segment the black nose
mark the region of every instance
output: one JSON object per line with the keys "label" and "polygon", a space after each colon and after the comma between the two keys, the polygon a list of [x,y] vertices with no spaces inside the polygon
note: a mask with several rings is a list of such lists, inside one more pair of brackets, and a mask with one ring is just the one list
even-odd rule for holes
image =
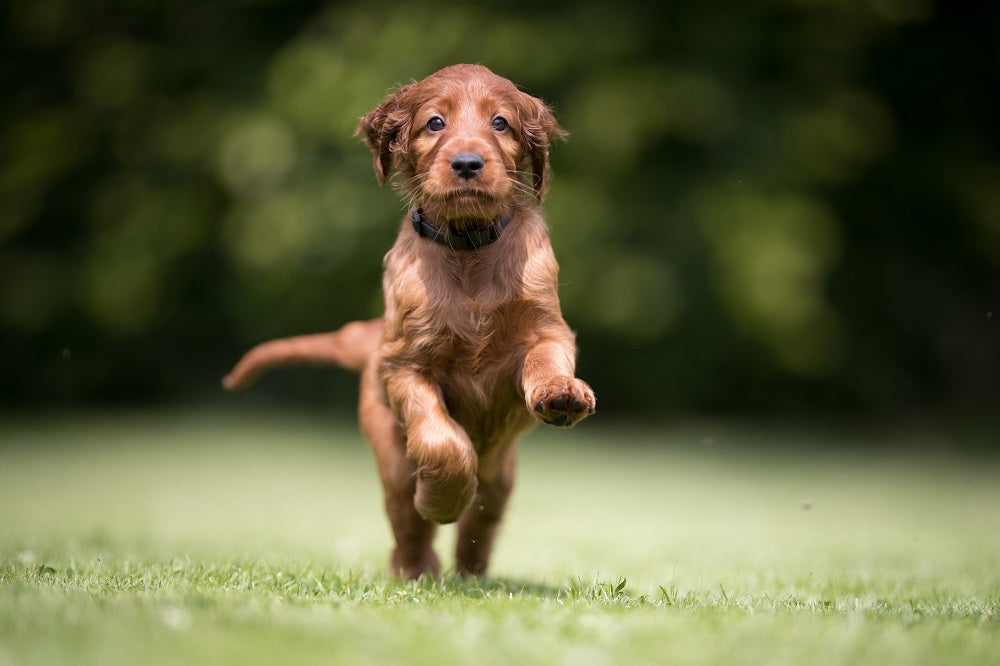
{"label": "black nose", "polygon": [[472,153],[459,153],[452,158],[451,165],[452,170],[460,177],[464,179],[470,179],[476,176],[484,167],[484,160],[480,155]]}

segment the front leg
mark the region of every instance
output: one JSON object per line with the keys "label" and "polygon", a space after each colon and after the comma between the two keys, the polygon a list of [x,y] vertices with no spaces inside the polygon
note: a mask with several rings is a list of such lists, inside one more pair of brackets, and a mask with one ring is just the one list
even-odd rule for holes
{"label": "front leg", "polygon": [[424,518],[443,524],[456,521],[470,502],[476,490],[477,457],[470,439],[462,427],[448,414],[440,388],[415,371],[407,369],[396,369],[386,375],[384,383],[389,404],[406,433],[406,456],[416,464],[416,488],[413,505]]}
{"label": "front leg", "polygon": [[575,376],[575,346],[572,334],[567,330],[564,334],[541,339],[526,355],[522,375],[524,393],[528,409],[545,423],[561,427],[570,427],[595,411],[596,399],[590,386]]}

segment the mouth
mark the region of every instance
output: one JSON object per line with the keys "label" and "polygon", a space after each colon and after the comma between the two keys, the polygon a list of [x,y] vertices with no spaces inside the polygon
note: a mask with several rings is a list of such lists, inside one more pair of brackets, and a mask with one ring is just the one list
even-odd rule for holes
{"label": "mouth", "polygon": [[425,200],[425,207],[438,210],[447,217],[484,216],[488,216],[496,209],[502,207],[502,202],[491,192],[475,188],[464,187],[432,195]]}
{"label": "mouth", "polygon": [[461,189],[452,190],[443,194],[441,201],[449,203],[453,203],[471,199],[481,202],[491,202],[495,197],[490,193],[486,191],[474,188],[459,188]]}
{"label": "mouth", "polygon": [[426,199],[421,207],[425,210],[430,218],[438,220],[451,226],[463,227],[469,225],[478,227],[478,222],[495,218],[505,210],[505,203],[490,193],[471,188],[464,188],[454,190]]}

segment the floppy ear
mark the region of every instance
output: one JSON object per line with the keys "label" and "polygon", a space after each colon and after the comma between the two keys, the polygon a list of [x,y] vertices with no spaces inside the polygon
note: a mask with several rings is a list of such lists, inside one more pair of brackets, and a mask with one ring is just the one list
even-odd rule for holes
{"label": "floppy ear", "polygon": [[414,87],[412,83],[387,96],[380,105],[362,117],[354,134],[361,137],[373,154],[373,166],[378,184],[382,185],[387,180],[394,166],[398,165],[400,156],[406,155],[412,116],[406,93]]}
{"label": "floppy ear", "polygon": [[565,139],[569,134],[560,127],[551,109],[540,100],[522,92],[518,111],[521,117],[522,147],[523,152],[530,160],[532,176],[532,184],[536,199],[540,202],[544,196],[547,186],[550,172],[549,163],[549,146],[552,141]]}

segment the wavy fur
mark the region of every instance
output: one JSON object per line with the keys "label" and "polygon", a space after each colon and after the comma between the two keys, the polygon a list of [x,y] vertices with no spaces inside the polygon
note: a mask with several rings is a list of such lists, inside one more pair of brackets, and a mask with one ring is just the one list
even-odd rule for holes
{"label": "wavy fur", "polygon": [[[493,540],[514,482],[517,436],[540,422],[569,427],[595,410],[595,396],[588,385],[575,377],[576,339],[561,315],[558,297],[558,267],[539,208],[549,181],[549,145],[566,136],[548,106],[480,65],[454,65],[392,92],[360,121],[356,132],[372,152],[374,173],[380,184],[392,178],[405,198],[446,231],[485,226],[511,211],[513,216],[499,240],[473,251],[459,251],[419,236],[404,217],[398,237],[384,259],[383,290],[385,309],[382,319],[350,324],[336,332],[268,342],[248,352],[224,382],[229,389],[243,387],[264,371],[287,362],[329,363],[361,371],[360,422],[375,456],[396,544],[391,557],[392,572],[409,578],[439,574],[440,564],[432,546],[436,523],[459,522],[456,568],[460,573],[483,574],[488,566]],[[475,155],[481,162],[475,173],[461,174],[453,159],[462,155]]]}

